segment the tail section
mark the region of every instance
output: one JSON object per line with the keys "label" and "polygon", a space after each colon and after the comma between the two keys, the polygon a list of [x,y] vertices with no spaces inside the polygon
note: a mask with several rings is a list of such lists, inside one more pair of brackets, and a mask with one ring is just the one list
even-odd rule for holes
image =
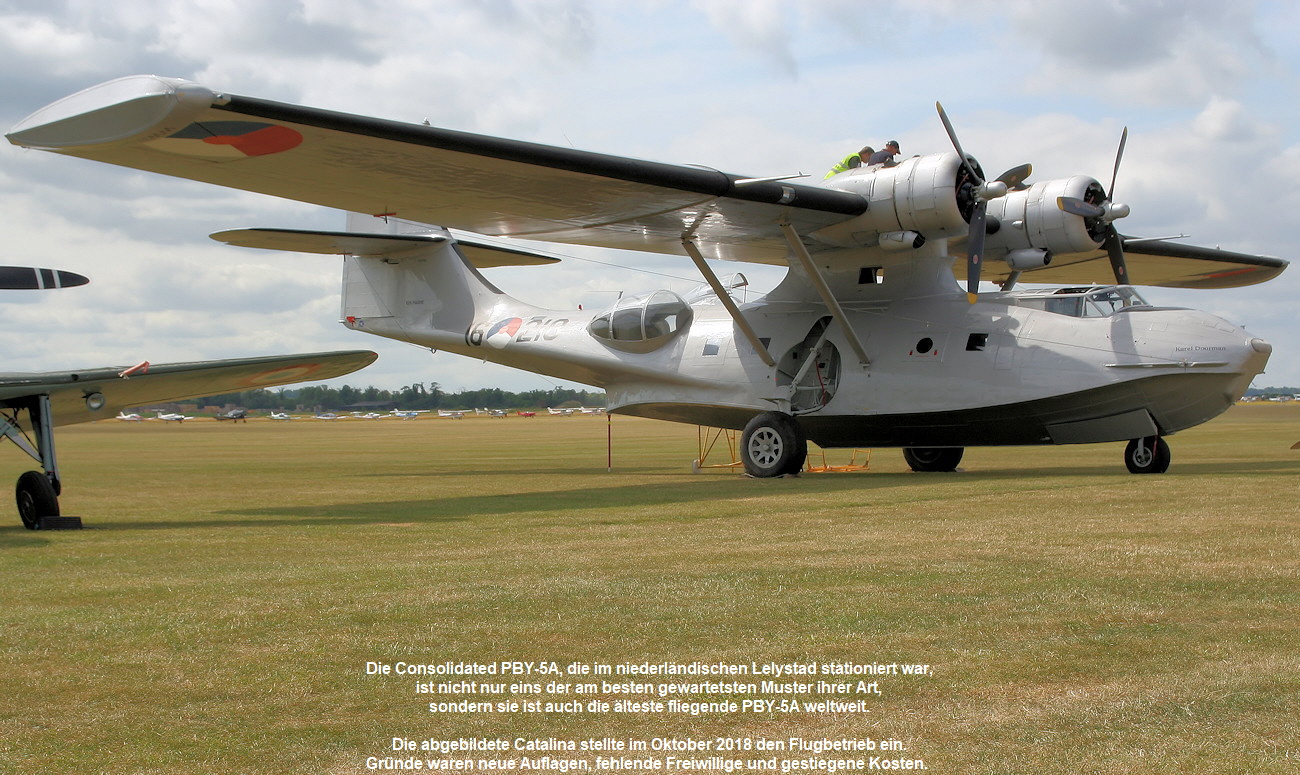
{"label": "tail section", "polygon": [[550,310],[522,303],[501,291],[480,273],[479,267],[548,264],[559,259],[521,248],[503,246],[478,238],[451,234],[443,228],[393,219],[351,214],[345,232],[251,229],[214,233],[213,239],[235,245],[344,256],[342,322],[355,330],[599,387],[621,382],[628,384],[718,387],[715,383],[686,376],[679,368],[692,315],[688,302],[667,291],[620,299],[611,309],[596,314],[574,310]]}
{"label": "tail section", "polygon": [[470,329],[477,318],[503,303],[514,302],[480,274],[457,249],[449,233],[442,229],[390,219],[383,221],[362,215],[349,214],[349,231],[367,244],[354,246],[344,261],[342,315],[347,325],[374,334],[407,340],[417,333],[427,337],[431,332],[445,332],[453,337]]}

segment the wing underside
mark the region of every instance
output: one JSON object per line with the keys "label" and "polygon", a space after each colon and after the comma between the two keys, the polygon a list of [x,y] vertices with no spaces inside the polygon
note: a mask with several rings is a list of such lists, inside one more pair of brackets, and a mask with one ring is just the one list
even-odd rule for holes
{"label": "wing underside", "polygon": [[[62,425],[111,418],[121,409],[188,398],[272,387],[306,381],[325,380],[348,374],[372,363],[378,356],[371,351],[344,351],[338,352],[151,365],[125,377],[121,375],[128,367],[103,368],[78,371],[0,375],[0,407],[13,407],[34,396],[49,395],[55,425]],[[97,411],[89,407],[87,398],[97,394],[104,397],[104,405]]]}
{"label": "wing underside", "polygon": [[[1287,261],[1273,257],[1253,255],[1200,247],[1163,240],[1126,239],[1123,246],[1131,283],[1136,285],[1206,289],[1238,287],[1264,282],[1278,275],[1289,265]],[[1023,273],[1020,282],[1048,284],[1109,284],[1114,282],[1113,270],[1106,250],[1100,249],[1094,251],[1055,256],[1049,266]],[[989,262],[983,278],[1001,285],[1012,273],[1003,262]],[[958,273],[965,271],[964,256],[953,264]]]}

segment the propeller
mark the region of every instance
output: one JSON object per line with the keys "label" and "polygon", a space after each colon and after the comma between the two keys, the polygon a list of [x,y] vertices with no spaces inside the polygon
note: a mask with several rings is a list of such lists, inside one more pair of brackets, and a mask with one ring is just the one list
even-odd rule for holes
{"label": "propeller", "polygon": [[70,271],[28,267],[0,266],[0,289],[29,290],[49,289],[80,286],[90,282],[87,277]]}
{"label": "propeller", "polygon": [[1100,205],[1091,203],[1072,197],[1059,197],[1057,201],[1058,208],[1065,212],[1096,221],[1104,226],[1103,246],[1108,254],[1116,282],[1120,284],[1129,284],[1122,238],[1114,225],[1114,221],[1129,214],[1130,208],[1126,205],[1113,202],[1116,182],[1128,135],[1127,127],[1124,127],[1117,151],[1112,177],[1112,181],[1105,201]]}
{"label": "propeller", "polygon": [[1032,165],[1027,163],[1008,170],[996,179],[1006,184],[1010,190],[1023,190],[1025,187],[1024,182],[1032,173]]}
{"label": "propeller", "polygon": [[973,305],[976,300],[984,254],[987,220],[987,204],[991,200],[1005,195],[1011,186],[1022,182],[1030,173],[1029,164],[1014,168],[1003,175],[1010,180],[984,181],[962,148],[952,125],[941,104],[936,101],[936,109],[952,144],[971,179],[975,203],[970,217],[967,245],[967,300]]}

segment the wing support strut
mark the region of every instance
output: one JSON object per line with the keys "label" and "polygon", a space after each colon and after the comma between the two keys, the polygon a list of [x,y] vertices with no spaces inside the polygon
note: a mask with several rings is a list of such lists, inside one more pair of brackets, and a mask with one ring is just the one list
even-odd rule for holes
{"label": "wing support strut", "polygon": [[[39,463],[43,472],[50,480],[55,489],[59,489],[60,480],[54,448],[53,420],[49,396],[42,394],[12,403],[15,407],[12,416],[0,415],[0,436],[9,438],[17,447]],[[34,437],[34,443],[30,442],[17,422],[18,412],[26,408]]]}
{"label": "wing support strut", "polygon": [[759,338],[713,270],[708,266],[693,238],[685,238],[682,242],[684,248],[743,334],[766,365],[774,368],[776,363],[767,348]]}
{"label": "wing support strut", "polygon": [[843,309],[815,265],[806,247],[792,226],[787,222],[780,222],[780,227],[792,251],[834,318],[840,325],[850,346],[863,366],[869,366],[870,362],[863,345],[856,332],[850,325]]}

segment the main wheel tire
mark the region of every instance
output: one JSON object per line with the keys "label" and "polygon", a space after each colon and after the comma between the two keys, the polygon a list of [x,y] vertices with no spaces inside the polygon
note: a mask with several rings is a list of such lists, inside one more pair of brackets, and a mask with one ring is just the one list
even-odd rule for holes
{"label": "main wheel tire", "polygon": [[964,448],[959,447],[947,448],[916,448],[904,447],[903,452],[904,458],[914,472],[950,472],[955,471],[964,454]]}
{"label": "main wheel tire", "polygon": [[25,528],[35,530],[40,528],[40,522],[43,517],[59,516],[60,512],[57,495],[54,487],[49,478],[43,473],[38,471],[28,471],[19,476],[16,488],[16,498],[19,515]]}
{"label": "main wheel tire", "polygon": [[1131,440],[1128,444],[1125,451],[1125,463],[1129,473],[1140,474],[1157,474],[1166,472],[1171,462],[1171,452],[1169,446],[1162,437],[1155,436]]}
{"label": "main wheel tire", "polygon": [[749,475],[759,478],[767,478],[799,473],[807,457],[807,442],[796,420],[790,415],[777,412],[764,412],[752,418],[743,431],[741,442],[741,455],[744,468]]}

